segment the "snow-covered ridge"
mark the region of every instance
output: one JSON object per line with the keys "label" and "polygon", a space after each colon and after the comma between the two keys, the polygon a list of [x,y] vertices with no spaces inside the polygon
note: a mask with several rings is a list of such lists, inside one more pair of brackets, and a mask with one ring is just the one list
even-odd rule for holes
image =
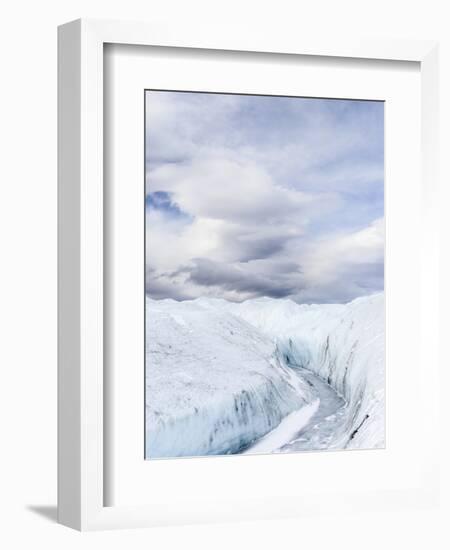
{"label": "snow-covered ridge", "polygon": [[310,402],[312,398],[309,386],[280,361],[272,340],[244,320],[223,309],[215,310],[194,302],[154,301],[147,299],[146,378],[146,457],[166,457],[234,453],[276,427],[286,415]]}
{"label": "snow-covered ridge", "polygon": [[147,298],[147,368],[146,449],[147,457],[187,456],[238,452],[279,425],[286,416],[312,404],[315,398],[310,387],[302,378],[298,367],[306,367],[328,381],[349,403],[346,429],[335,437],[332,448],[384,446],[384,347],[383,294],[359,299],[345,305],[299,305],[289,300],[257,299],[237,304],[221,300],[203,299],[181,302],[170,300],[154,301]]}

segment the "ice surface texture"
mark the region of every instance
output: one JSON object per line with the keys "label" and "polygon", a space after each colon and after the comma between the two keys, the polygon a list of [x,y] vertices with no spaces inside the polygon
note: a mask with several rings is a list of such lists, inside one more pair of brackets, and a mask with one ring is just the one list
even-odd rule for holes
{"label": "ice surface texture", "polygon": [[309,369],[330,384],[348,403],[345,418],[337,432],[327,439],[327,448],[371,448],[384,446],[384,317],[383,294],[358,299],[346,305],[299,305],[289,300],[263,299],[249,300],[240,304],[211,299],[178,302],[171,300],[146,300],[146,457],[150,458],[238,453],[279,426],[289,414],[291,431],[293,418],[306,418],[306,413],[318,399],[302,372],[303,367]]}

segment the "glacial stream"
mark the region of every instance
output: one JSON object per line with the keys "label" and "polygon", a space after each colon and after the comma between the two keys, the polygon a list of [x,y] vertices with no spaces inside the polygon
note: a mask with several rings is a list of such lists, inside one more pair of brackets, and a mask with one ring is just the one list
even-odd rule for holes
{"label": "glacial stream", "polygon": [[308,383],[316,397],[312,403],[289,415],[273,430],[244,449],[243,454],[259,454],[277,452],[281,453],[329,449],[333,447],[333,443],[343,431],[347,417],[348,409],[346,401],[328,384],[324,380],[307,369],[301,368],[296,368],[298,375]]}

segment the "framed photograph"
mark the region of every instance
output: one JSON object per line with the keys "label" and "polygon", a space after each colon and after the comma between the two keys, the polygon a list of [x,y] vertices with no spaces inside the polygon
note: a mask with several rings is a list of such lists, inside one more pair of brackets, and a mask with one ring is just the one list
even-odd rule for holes
{"label": "framed photograph", "polygon": [[153,90],[145,90],[145,148],[146,170],[145,229],[145,283],[146,459],[218,455],[385,448],[384,281],[384,101],[375,100],[325,99],[284,96]]}
{"label": "framed photograph", "polygon": [[[436,415],[438,274],[435,216],[437,180],[437,46],[434,42],[327,39],[249,35],[243,30],[230,37],[225,29],[177,29],[142,23],[80,20],[59,27],[59,342],[58,515],[61,523],[80,530],[295,516],[345,510],[430,507],[438,496]],[[426,431],[431,437],[418,445],[417,433]]]}

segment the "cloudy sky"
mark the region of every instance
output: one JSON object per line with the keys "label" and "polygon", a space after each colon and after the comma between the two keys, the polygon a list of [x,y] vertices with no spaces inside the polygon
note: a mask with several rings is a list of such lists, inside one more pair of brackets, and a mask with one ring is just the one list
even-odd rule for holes
{"label": "cloudy sky", "polygon": [[278,298],[289,297],[300,303],[346,302],[356,297],[382,290],[384,283],[384,105],[380,102],[151,91],[146,91],[146,290],[151,297],[181,300],[207,296],[237,301],[263,296]]}

